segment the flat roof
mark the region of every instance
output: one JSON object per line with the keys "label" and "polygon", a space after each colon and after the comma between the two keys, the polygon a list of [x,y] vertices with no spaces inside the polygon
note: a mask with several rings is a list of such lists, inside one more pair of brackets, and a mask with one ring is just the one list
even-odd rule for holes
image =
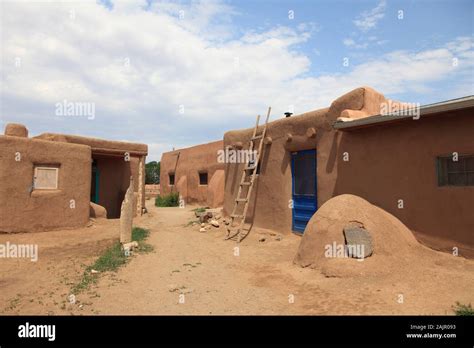
{"label": "flat roof", "polygon": [[[409,112],[412,110],[417,110],[416,109],[408,109],[403,112],[405,115],[390,114],[382,115],[380,114],[350,121],[336,121],[333,125],[334,129],[350,130],[389,123],[399,121],[412,119],[414,114]],[[419,115],[420,117],[438,113],[474,107],[474,95],[471,95],[463,97],[449,100],[431,104],[424,105],[419,108]]]}

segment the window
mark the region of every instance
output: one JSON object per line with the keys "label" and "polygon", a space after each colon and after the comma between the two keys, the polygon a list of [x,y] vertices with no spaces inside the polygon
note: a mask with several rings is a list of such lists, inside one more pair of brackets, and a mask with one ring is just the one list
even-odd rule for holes
{"label": "window", "polygon": [[33,181],[34,189],[40,189],[51,190],[58,189],[58,170],[59,170],[58,166],[46,165],[35,165],[34,170],[34,179]]}
{"label": "window", "polygon": [[169,174],[169,185],[174,185],[175,183],[175,174],[173,173],[174,174]]}
{"label": "window", "polygon": [[208,173],[206,172],[200,172],[199,175],[199,184],[202,185],[208,185]]}
{"label": "window", "polygon": [[474,186],[474,155],[459,155],[456,162],[452,156],[446,157],[438,157],[437,160],[438,182],[438,186]]}

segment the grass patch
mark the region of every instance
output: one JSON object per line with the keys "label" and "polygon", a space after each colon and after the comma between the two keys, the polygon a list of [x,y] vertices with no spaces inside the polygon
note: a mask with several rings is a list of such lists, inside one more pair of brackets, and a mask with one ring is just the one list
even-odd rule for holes
{"label": "grass patch", "polygon": [[163,196],[157,196],[155,200],[155,206],[160,207],[178,207],[179,205],[179,193],[170,193],[169,195]]}
{"label": "grass patch", "polygon": [[199,207],[192,210],[195,212],[200,213],[201,213],[205,212],[207,208],[205,207]]}
{"label": "grass patch", "polygon": [[457,301],[454,307],[453,305],[453,310],[457,316],[473,316],[474,314],[474,310],[472,307],[470,303],[467,305],[462,304],[458,302]]}
{"label": "grass patch", "polygon": [[[80,282],[75,285],[74,286],[71,291],[72,294],[77,294],[84,290],[88,289],[91,284],[97,281],[99,274],[110,271],[117,271],[122,266],[128,262],[129,257],[126,257],[119,240],[107,249],[104,252],[92,265],[88,266],[84,272]],[[149,235],[149,231],[143,228],[135,227],[132,231],[132,241],[138,241],[138,248],[137,252],[145,253],[153,251],[153,246],[145,242],[146,239]],[[100,273],[91,273],[92,270],[98,271]]]}

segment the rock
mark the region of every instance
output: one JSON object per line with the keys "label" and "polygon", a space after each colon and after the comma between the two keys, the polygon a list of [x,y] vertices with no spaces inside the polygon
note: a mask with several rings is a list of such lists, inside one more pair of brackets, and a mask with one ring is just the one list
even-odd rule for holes
{"label": "rock", "polygon": [[259,239],[259,242],[265,242],[266,238],[263,237]]}
{"label": "rock", "polygon": [[219,227],[219,222],[216,220],[212,220],[211,219],[210,224],[215,227]]}
{"label": "rock", "polygon": [[214,217],[215,220],[220,220],[221,219],[221,215],[220,214],[216,214]]}
{"label": "rock", "polygon": [[278,236],[274,239],[277,241],[281,241],[282,239],[282,237],[280,236]]}
{"label": "rock", "polygon": [[204,228],[200,228],[199,232],[202,232],[200,233],[205,232],[206,232],[206,229]]}
{"label": "rock", "polygon": [[205,223],[201,223],[201,227],[205,228],[204,227],[206,226]]}
{"label": "rock", "polygon": [[205,223],[208,222],[209,219],[212,219],[213,215],[212,212],[207,212],[200,215],[199,219],[201,223]]}
{"label": "rock", "polygon": [[91,274],[95,274],[99,273],[99,271],[92,269],[91,272]]}
{"label": "rock", "polygon": [[346,245],[349,255],[353,258],[365,258],[372,255],[373,249],[373,245],[371,236],[369,232],[363,228],[352,225],[349,225],[344,227],[343,231]]}
{"label": "rock", "polygon": [[133,242],[126,243],[125,242],[122,246],[124,250],[131,250],[135,248],[138,248],[138,242],[136,241],[131,241]]}
{"label": "rock", "polygon": [[224,221],[225,225],[229,225],[230,223],[230,219],[226,218],[222,221]]}

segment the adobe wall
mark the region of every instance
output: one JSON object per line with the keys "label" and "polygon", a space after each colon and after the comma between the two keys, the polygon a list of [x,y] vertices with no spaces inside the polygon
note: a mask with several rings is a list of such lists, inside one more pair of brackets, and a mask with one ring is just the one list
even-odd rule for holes
{"label": "adobe wall", "polygon": [[[380,114],[380,103],[387,101],[383,96],[370,88],[364,87],[352,91],[335,100],[329,108],[281,119],[269,123],[266,135],[272,138],[272,144],[267,146],[261,167],[261,173],[254,188],[248,215],[248,221],[254,221],[254,226],[276,230],[283,233],[291,233],[292,213],[290,202],[292,190],[291,171],[291,152],[316,148],[317,164],[317,187],[318,207],[334,196],[345,193],[356,194],[396,216],[415,232],[417,238],[432,247],[452,250],[453,240],[466,256],[474,246],[472,235],[474,220],[467,210],[474,205],[473,187],[455,188],[437,188],[436,179],[435,157],[456,151],[470,153],[474,152],[472,111],[465,111],[463,117],[454,117],[421,119],[415,123],[391,124],[386,127],[374,127],[352,132],[335,131],[332,126],[337,119],[354,119]],[[227,164],[225,166],[225,183],[224,214],[229,215],[233,208],[244,164]],[[224,147],[233,147],[240,143],[246,148],[253,128],[224,133]],[[397,210],[397,197],[406,197],[404,210]],[[350,163],[342,162],[343,152],[350,152]],[[314,128],[316,136],[310,139],[310,128]]]}
{"label": "adobe wall", "polygon": [[[160,167],[160,196],[169,195],[172,192],[179,192],[186,204],[195,204],[206,205],[212,207],[218,207],[223,205],[224,180],[218,178],[224,176],[218,172],[216,177],[214,178],[216,171],[224,169],[224,163],[218,163],[218,150],[223,150],[223,142],[222,140],[164,153],[163,152]],[[199,185],[199,171],[208,171],[208,185]],[[169,178],[169,173],[175,173],[175,185],[170,187]]]}
{"label": "adobe wall", "polygon": [[[436,156],[450,155],[454,152],[469,154],[474,154],[474,108],[444,114],[440,116],[431,115],[417,119],[382,126],[365,128],[342,133],[338,142],[337,159],[338,174],[336,182],[335,195],[351,193],[362,197],[392,214],[398,218],[413,231],[418,239],[431,247],[451,252],[454,245],[460,249],[460,254],[474,256],[474,186],[449,186],[439,187],[437,181]],[[342,161],[342,155],[346,151],[349,155],[349,162]],[[398,209],[398,199],[403,199],[404,209]]]}
{"label": "adobe wall", "polygon": [[[15,136],[0,136],[0,232],[31,232],[84,226],[89,220],[90,183],[91,179],[91,152],[90,147],[82,145],[54,142]],[[58,183],[58,190],[32,190],[34,169],[34,164],[59,164]],[[17,152],[21,155],[21,159],[16,162],[15,157]],[[75,208],[71,208],[71,200],[74,200]]]}
{"label": "adobe wall", "polygon": [[[138,210],[142,211],[145,206],[145,162],[149,147],[145,144],[115,141],[72,135],[49,133],[44,133],[34,138],[60,142],[65,142],[90,146],[92,150],[92,158],[98,160],[99,178],[99,200],[98,204],[106,208],[108,218],[118,218],[120,215],[120,207],[129,184],[131,174],[134,180],[134,214],[136,215]],[[125,161],[125,154],[128,154],[129,161]],[[140,174],[140,166],[142,166],[142,171]]]}
{"label": "adobe wall", "polygon": [[[317,143],[327,143],[332,138],[326,133],[332,133],[331,128],[325,126],[325,116],[328,109],[322,109],[294,117],[282,118],[268,124],[266,135],[272,138],[272,144],[265,147],[260,169],[260,174],[254,186],[248,209],[248,221],[253,221],[254,225],[287,233],[291,232],[292,211],[290,207],[290,201],[292,197],[291,162],[291,153],[286,147],[293,143],[293,151],[315,148]],[[231,214],[238,191],[244,164],[225,163],[225,192],[224,215]],[[248,142],[253,132],[253,128],[243,130],[226,132],[224,136],[224,147],[228,146],[232,147],[239,142],[244,144],[244,149],[248,148]],[[322,176],[319,183],[318,193],[322,198],[332,195],[330,178]],[[306,137],[307,130],[312,127],[316,129],[316,139]],[[287,134],[292,134],[292,142],[287,141]],[[325,160],[323,155],[321,163]]]}

